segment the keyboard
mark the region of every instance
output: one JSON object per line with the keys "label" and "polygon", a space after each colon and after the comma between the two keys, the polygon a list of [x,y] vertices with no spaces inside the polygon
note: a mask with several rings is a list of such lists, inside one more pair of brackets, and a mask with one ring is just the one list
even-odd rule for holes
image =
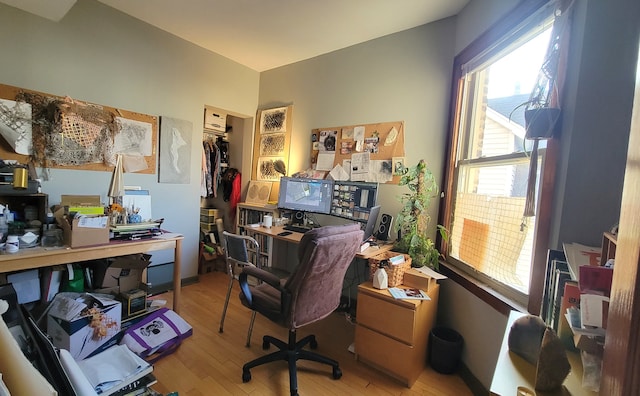
{"label": "keyboard", "polygon": [[303,226],[287,225],[286,225],[282,228],[285,230],[300,233],[306,233],[306,232],[311,230],[313,228]]}

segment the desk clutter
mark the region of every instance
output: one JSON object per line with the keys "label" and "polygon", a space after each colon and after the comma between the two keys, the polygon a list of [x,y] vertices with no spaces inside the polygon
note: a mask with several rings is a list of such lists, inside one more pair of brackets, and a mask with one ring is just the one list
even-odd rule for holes
{"label": "desk clutter", "polygon": [[[121,204],[106,205],[101,202],[99,195],[61,195],[60,203],[49,206],[49,196],[40,192],[32,193],[27,188],[10,192],[0,189],[0,253],[16,253],[21,249],[37,247],[52,248],[66,246],[73,248],[96,245],[107,244],[111,240],[138,240],[156,237],[164,234],[161,230],[163,219],[152,220],[149,195],[147,190],[126,190]],[[2,161],[0,161],[0,181],[2,177]]]}
{"label": "desk clutter", "polygon": [[[0,332],[0,343],[15,343],[28,359],[44,359],[44,363],[36,365],[47,383],[61,395],[124,395],[135,391],[143,395],[158,395],[149,387],[157,381],[153,375],[153,363],[176,350],[184,340],[192,334],[192,327],[174,311],[163,307],[162,301],[147,299],[145,272],[152,256],[145,254],[137,254],[64,266],[47,267],[8,275],[0,287],[0,307],[5,300],[8,311],[2,317],[9,330],[8,337]],[[5,373],[5,367],[12,361],[3,354],[0,360],[0,372]],[[56,394],[31,392],[14,394]]]}

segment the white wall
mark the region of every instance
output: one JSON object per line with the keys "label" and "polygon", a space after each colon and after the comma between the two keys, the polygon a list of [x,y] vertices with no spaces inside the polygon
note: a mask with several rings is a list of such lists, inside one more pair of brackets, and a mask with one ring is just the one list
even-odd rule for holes
{"label": "white wall", "polygon": [[[184,234],[182,278],[197,275],[197,246],[199,235],[199,193],[201,150],[201,133],[204,105],[210,105],[253,117],[257,104],[259,74],[246,67],[177,38],[95,1],[80,0],[60,22],[56,23],[0,4],[0,83],[11,85],[55,95],[68,95],[76,99],[152,115],[165,116],[193,122],[190,184],[157,184],[157,175],[124,174],[125,184],[143,186],[151,191],[154,218],[165,217],[165,228]],[[105,203],[111,172],[101,172],[52,169],[50,180],[43,183],[43,192],[48,193],[50,204],[59,203],[61,194],[100,194]],[[160,252],[152,259],[154,263],[172,261],[171,252]]]}
{"label": "white wall", "polygon": [[[448,119],[448,105],[453,55],[454,19],[446,19],[304,61],[261,73],[259,103],[262,108],[291,103],[294,107],[291,144],[290,173],[310,167],[311,129],[318,128],[395,121],[405,121],[405,152],[408,165],[414,165],[421,159],[425,160],[440,183],[445,146],[445,132]],[[393,185],[381,185],[378,196],[383,213],[397,214],[400,207],[398,198],[405,190]],[[438,199],[431,207],[433,231],[437,220]]]}

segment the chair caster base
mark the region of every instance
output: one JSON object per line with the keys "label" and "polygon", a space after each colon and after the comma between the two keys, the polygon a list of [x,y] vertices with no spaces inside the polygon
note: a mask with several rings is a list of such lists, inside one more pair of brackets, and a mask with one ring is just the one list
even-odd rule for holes
{"label": "chair caster base", "polygon": [[246,383],[250,381],[251,379],[251,375],[250,371],[246,370],[247,371],[243,370],[242,377],[243,384],[244,383]]}

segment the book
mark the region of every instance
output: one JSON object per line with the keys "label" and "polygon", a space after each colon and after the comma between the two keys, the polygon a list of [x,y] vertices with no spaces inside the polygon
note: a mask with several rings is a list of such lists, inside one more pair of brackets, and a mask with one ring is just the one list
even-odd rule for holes
{"label": "book", "polygon": [[413,288],[404,288],[392,287],[387,290],[393,297],[397,299],[410,299],[427,300],[431,300],[427,293],[419,289]]}
{"label": "book", "polygon": [[580,281],[580,275],[579,268],[582,266],[599,266],[601,257],[601,248],[583,245],[578,243],[563,243],[563,248],[568,263],[572,278]]}
{"label": "book", "polygon": [[580,308],[580,292],[578,282],[573,280],[569,280],[564,285],[564,293],[562,299],[560,310],[562,314],[559,319],[557,335],[568,350],[575,350],[573,335],[570,324],[566,318],[566,314],[570,308]]}
{"label": "book", "polygon": [[566,259],[563,251],[549,249],[547,257],[547,264],[545,274],[545,281],[540,316],[547,324],[551,324],[552,309],[553,297],[552,297],[554,277],[556,262],[565,262]]}
{"label": "book", "polygon": [[554,290],[552,296],[553,300],[551,322],[547,324],[549,325],[557,334],[560,320],[560,316],[564,314],[561,310],[562,299],[564,294],[564,286],[566,282],[572,280],[571,277],[570,272],[561,268],[556,268],[554,276]]}
{"label": "book", "polygon": [[580,278],[580,292],[584,294],[597,294],[606,296],[610,296],[612,283],[613,268],[598,266],[581,266],[579,270]]}
{"label": "book", "polygon": [[79,361],[78,365],[97,393],[103,396],[107,396],[117,392],[124,387],[149,374],[153,371],[153,366],[133,353],[126,345],[117,345],[107,349],[100,353],[86,359]]}

